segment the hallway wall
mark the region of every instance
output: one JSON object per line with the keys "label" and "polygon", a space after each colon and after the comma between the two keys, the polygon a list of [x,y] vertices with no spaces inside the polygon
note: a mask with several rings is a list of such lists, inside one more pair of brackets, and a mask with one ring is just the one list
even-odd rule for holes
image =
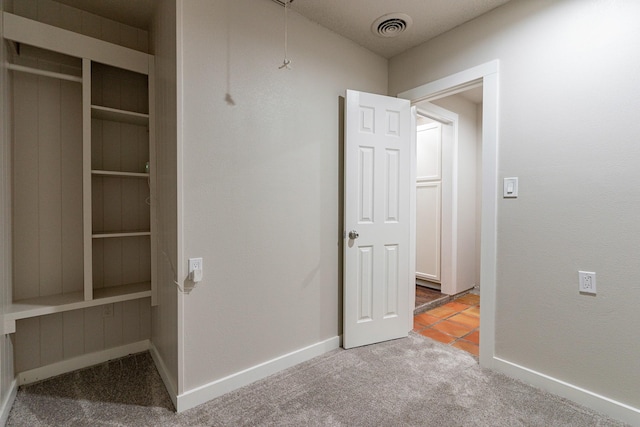
{"label": "hallway wall", "polygon": [[476,205],[476,199],[479,194],[477,184],[478,177],[477,164],[477,157],[481,157],[481,145],[478,139],[478,130],[482,124],[477,122],[477,105],[458,94],[432,101],[432,103],[458,114],[458,129],[457,202],[458,215],[457,234],[457,251],[456,292],[467,290],[479,283],[479,267],[477,254],[478,246],[476,241],[479,237],[476,228],[479,224],[480,211]]}
{"label": "hallway wall", "polygon": [[[640,360],[637,355],[637,335],[640,265],[636,260],[640,249],[640,186],[640,171],[638,167],[640,123],[636,117],[640,107],[640,88],[636,82],[640,66],[640,27],[636,24],[640,11],[639,2],[582,0],[542,1],[516,0],[390,60],[390,93],[395,94],[499,58],[499,177],[519,176],[520,192],[518,200],[498,199],[495,355],[504,360],[637,409],[640,405]],[[578,270],[596,271],[598,296],[581,295],[578,291]]]}

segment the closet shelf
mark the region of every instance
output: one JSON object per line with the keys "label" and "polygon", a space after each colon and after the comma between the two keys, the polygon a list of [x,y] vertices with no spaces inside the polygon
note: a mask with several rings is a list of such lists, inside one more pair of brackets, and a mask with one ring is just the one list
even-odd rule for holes
{"label": "closet shelf", "polygon": [[93,233],[91,238],[98,239],[112,238],[129,237],[150,236],[152,232],[148,231],[136,231],[132,232],[105,232]]}
{"label": "closet shelf", "polygon": [[15,333],[15,320],[52,314],[79,309],[119,302],[150,297],[151,295],[151,282],[142,282],[111,287],[99,288],[93,290],[93,299],[85,301],[83,291],[39,297],[16,301],[6,307],[4,315],[4,333]]}
{"label": "closet shelf", "polygon": [[117,171],[95,170],[91,170],[91,174],[97,176],[123,177],[138,178],[149,178],[150,174],[148,173],[123,172]]}
{"label": "closet shelf", "polygon": [[149,114],[140,113],[95,105],[91,105],[91,114],[92,118],[111,121],[133,124],[135,125],[148,126],[149,120]]}

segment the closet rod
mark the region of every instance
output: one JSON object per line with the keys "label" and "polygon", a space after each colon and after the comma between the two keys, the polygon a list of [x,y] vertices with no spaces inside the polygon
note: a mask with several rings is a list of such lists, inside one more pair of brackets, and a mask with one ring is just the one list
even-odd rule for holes
{"label": "closet rod", "polygon": [[7,68],[10,70],[22,72],[43,76],[65,80],[69,81],[82,83],[82,77],[74,76],[66,74],[49,71],[34,68],[13,64],[7,64]]}

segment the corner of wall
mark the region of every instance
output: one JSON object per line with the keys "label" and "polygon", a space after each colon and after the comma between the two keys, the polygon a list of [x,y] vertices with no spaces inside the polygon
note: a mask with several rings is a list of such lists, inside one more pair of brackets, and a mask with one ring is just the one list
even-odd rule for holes
{"label": "corner of wall", "polygon": [[171,374],[166,365],[162,357],[153,343],[150,343],[150,353],[167,391],[172,401],[174,408],[178,408],[177,393],[177,387],[175,383],[172,378]]}
{"label": "corner of wall", "polygon": [[640,419],[640,408],[635,408],[631,406],[598,394],[537,371],[528,368],[494,356],[491,368],[506,375],[570,400],[615,419],[622,421],[631,425],[639,425]]}
{"label": "corner of wall", "polygon": [[184,411],[206,402],[222,395],[296,365],[304,362],[340,347],[341,343],[341,336],[336,336],[297,350],[217,380],[191,390],[177,396],[177,403],[174,399],[174,404],[178,412]]}
{"label": "corner of wall", "polygon": [[17,381],[15,377],[11,382],[7,390],[5,391],[4,396],[1,402],[0,411],[0,426],[5,426],[8,420],[11,409],[16,397],[18,388]]}
{"label": "corner of wall", "polygon": [[153,13],[153,23],[150,32],[151,45],[150,50],[155,54],[155,109],[157,118],[155,127],[156,143],[156,193],[163,196],[156,199],[157,233],[157,252],[156,275],[158,294],[157,304],[152,311],[151,352],[152,357],[175,406],[179,383],[179,364],[178,347],[179,343],[177,302],[178,296],[176,285],[179,254],[177,246],[178,233],[177,224],[177,176],[178,161],[177,132],[176,65],[177,43],[176,36],[178,15],[181,5],[180,1],[170,0],[155,1]]}
{"label": "corner of wall", "polygon": [[[0,88],[0,134],[0,282],[0,321],[6,305],[12,299],[11,284],[11,246],[11,168],[9,112],[9,95],[7,81],[9,77],[7,69],[2,66],[0,79],[1,83]],[[13,366],[13,345],[9,335],[1,335],[0,341],[0,425],[5,426],[17,392],[17,381],[15,377]],[[0,47],[0,64],[5,64],[7,60],[6,44],[2,43]],[[0,0],[0,16],[9,4],[6,0]],[[4,39],[4,30],[1,18],[0,21],[0,38]]]}

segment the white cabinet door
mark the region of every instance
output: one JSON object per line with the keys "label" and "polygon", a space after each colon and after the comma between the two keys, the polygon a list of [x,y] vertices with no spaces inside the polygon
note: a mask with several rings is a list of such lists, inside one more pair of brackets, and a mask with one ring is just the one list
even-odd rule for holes
{"label": "white cabinet door", "polygon": [[416,274],[417,278],[439,283],[441,279],[441,246],[442,222],[441,218],[442,182],[442,126],[439,122],[418,127],[417,131],[416,164],[417,169],[416,186]]}
{"label": "white cabinet door", "polygon": [[407,336],[409,329],[409,287],[412,282],[410,239],[410,193],[412,185],[411,160],[412,123],[410,101],[348,90],[346,96],[345,121],[345,224],[344,253],[344,326],[343,347],[349,348]]}
{"label": "white cabinet door", "polygon": [[417,147],[416,151],[417,163],[417,175],[416,179],[418,182],[431,181],[440,181],[442,177],[442,157],[441,153],[442,145],[442,126],[438,123],[432,123],[434,124],[424,125],[417,128]]}
{"label": "white cabinet door", "polygon": [[416,277],[422,279],[436,282],[440,282],[441,278],[441,182],[421,182],[416,185],[416,206],[417,210],[416,221]]}

